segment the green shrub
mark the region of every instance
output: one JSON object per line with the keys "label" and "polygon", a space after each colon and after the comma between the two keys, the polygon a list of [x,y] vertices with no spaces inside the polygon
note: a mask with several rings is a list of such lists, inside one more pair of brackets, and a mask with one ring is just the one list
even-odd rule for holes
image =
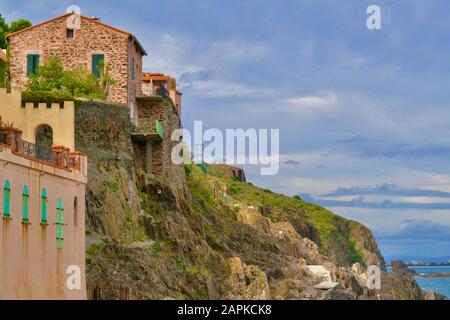
{"label": "green shrub", "polygon": [[0,60],[0,88],[2,88],[6,86],[5,80],[6,78],[6,65],[4,61],[2,60]]}
{"label": "green shrub", "polygon": [[75,98],[69,94],[56,91],[24,91],[22,94],[22,103],[47,103],[47,105],[54,103],[58,103],[62,104],[65,101],[74,101]]}
{"label": "green shrub", "polygon": [[[37,74],[30,77],[27,90],[29,92],[56,92],[60,94],[68,95],[74,98],[80,98],[106,100],[106,91],[109,90],[109,86],[115,82],[107,75],[98,78],[85,69],[79,68],[71,70],[64,70],[61,62],[58,58],[52,57],[47,60],[43,65],[39,67]],[[107,65],[101,69],[104,70],[108,70]]]}

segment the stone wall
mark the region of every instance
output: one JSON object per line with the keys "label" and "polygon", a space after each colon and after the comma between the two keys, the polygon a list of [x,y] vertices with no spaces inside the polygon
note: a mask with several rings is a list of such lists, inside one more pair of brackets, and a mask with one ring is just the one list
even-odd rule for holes
{"label": "stone wall", "polygon": [[186,185],[185,180],[184,165],[177,165],[172,162],[171,155],[173,149],[179,142],[171,141],[171,137],[174,130],[179,129],[181,124],[177,109],[169,98],[157,97],[155,98],[146,98],[138,100],[138,117],[146,119],[149,118],[159,120],[164,127],[164,136],[161,142],[155,142],[152,146],[152,163],[153,173],[159,176],[164,176],[175,189],[184,193]]}
{"label": "stone wall", "polygon": [[[109,65],[111,75],[117,82],[110,90],[108,101],[119,103],[127,103],[128,93],[128,74],[130,70],[128,55],[128,48],[130,41],[130,34],[115,29],[104,25],[87,18],[81,16],[81,29],[75,30],[74,39],[68,39],[66,35],[68,16],[63,16],[49,22],[14,35],[10,37],[11,63],[11,69],[12,85],[24,89],[27,83],[26,66],[27,54],[40,54],[40,63],[53,56],[59,57],[65,69],[84,68],[91,71],[92,67],[92,54],[105,54],[105,63]],[[142,66],[142,55],[137,61]]]}

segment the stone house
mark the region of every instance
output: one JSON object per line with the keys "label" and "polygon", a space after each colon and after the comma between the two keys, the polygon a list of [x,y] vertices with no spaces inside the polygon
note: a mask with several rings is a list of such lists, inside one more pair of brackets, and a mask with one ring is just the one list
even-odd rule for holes
{"label": "stone house", "polygon": [[[181,127],[181,100],[182,94],[176,88],[176,80],[170,76],[159,73],[143,73],[143,56],[148,54],[133,34],[103,23],[98,19],[89,18],[72,13],[68,13],[9,35],[11,60],[10,69],[12,86],[21,89],[25,88],[30,74],[34,74],[41,63],[50,57],[54,56],[60,59],[65,69],[84,68],[90,70],[93,74],[98,75],[98,65],[102,60],[109,66],[111,75],[117,82],[110,90],[109,101],[128,105],[130,113],[130,118],[135,128],[133,135],[135,158],[137,165],[150,174],[161,175],[169,175],[180,169],[171,165],[170,155],[172,142],[170,138],[173,131]],[[57,124],[52,124],[53,131]]]}
{"label": "stone house", "polygon": [[26,86],[30,74],[34,74],[41,63],[50,57],[58,57],[66,69],[84,68],[90,71],[96,76],[100,76],[98,66],[102,61],[110,67],[110,74],[117,82],[110,90],[108,101],[116,103],[127,104],[133,115],[136,96],[141,94],[142,59],[147,53],[135,36],[130,33],[104,23],[97,19],[78,15],[74,13],[68,13],[8,35],[10,43],[11,65],[10,69],[12,86],[23,90]]}

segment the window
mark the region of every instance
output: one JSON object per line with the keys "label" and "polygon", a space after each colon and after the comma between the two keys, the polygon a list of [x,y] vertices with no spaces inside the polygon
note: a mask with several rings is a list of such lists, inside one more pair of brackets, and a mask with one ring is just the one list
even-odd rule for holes
{"label": "window", "polygon": [[47,202],[48,202],[46,189],[44,188],[43,187],[41,194],[41,216],[40,220],[41,224],[46,224],[47,222]]}
{"label": "window", "polygon": [[135,78],[135,60],[133,56],[132,58],[132,80],[136,79]]}
{"label": "window", "polygon": [[69,27],[66,31],[67,40],[68,39],[73,39],[74,37],[74,29],[69,29]]}
{"label": "window", "polygon": [[27,76],[29,76],[37,74],[39,66],[39,58],[40,58],[39,54],[30,54],[28,55],[27,56]]}
{"label": "window", "polygon": [[92,57],[92,75],[93,73],[96,77],[100,77],[101,75],[99,66],[104,63],[104,54],[93,54]]}
{"label": "window", "polygon": [[24,224],[28,224],[29,222],[29,191],[27,186],[25,185],[23,190],[22,201],[22,223]]}
{"label": "window", "polygon": [[63,242],[64,236],[63,232],[64,218],[64,214],[63,203],[61,199],[57,199],[56,225],[56,231],[57,249],[62,249],[63,247]]}
{"label": "window", "polygon": [[4,219],[9,219],[11,214],[10,207],[11,189],[9,181],[7,180],[4,185],[3,192],[3,215]]}
{"label": "window", "polygon": [[78,200],[76,196],[74,199],[74,227],[78,227]]}

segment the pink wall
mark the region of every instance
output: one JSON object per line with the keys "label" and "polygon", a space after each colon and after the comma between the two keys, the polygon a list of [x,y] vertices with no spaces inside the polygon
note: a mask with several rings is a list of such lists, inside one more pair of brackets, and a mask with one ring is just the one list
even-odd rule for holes
{"label": "pink wall", "polygon": [[[83,174],[77,171],[72,172],[55,168],[37,163],[12,154],[0,146],[0,213],[3,218],[3,186],[7,179],[11,185],[11,221],[5,220],[0,220],[0,299],[86,299],[85,278],[85,187],[86,178]],[[62,249],[57,249],[56,236],[56,206],[58,197],[62,199],[64,207],[64,237]],[[81,270],[81,290],[69,290],[65,284],[69,276],[66,272],[70,265],[77,265]],[[29,187],[29,225],[22,224],[22,195],[24,184]],[[41,188],[46,188],[48,197],[47,212],[48,226],[40,225],[41,203]],[[77,226],[75,226],[75,218],[74,201],[77,197]]]}

